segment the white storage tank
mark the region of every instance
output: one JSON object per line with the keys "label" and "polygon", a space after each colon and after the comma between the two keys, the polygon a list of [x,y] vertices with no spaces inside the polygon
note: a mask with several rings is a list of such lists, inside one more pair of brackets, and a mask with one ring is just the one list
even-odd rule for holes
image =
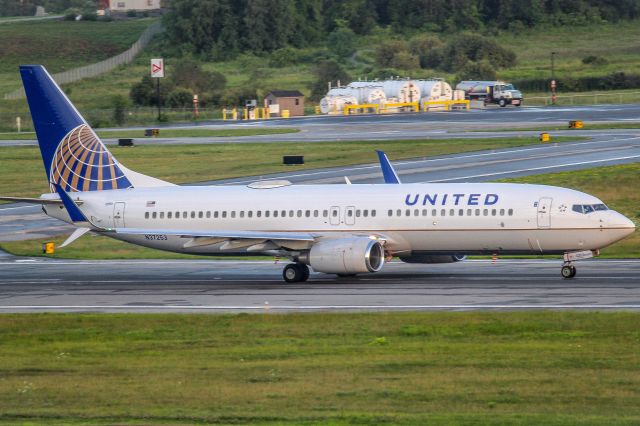
{"label": "white storage tank", "polygon": [[387,98],[397,98],[397,101],[402,103],[419,102],[421,97],[420,88],[411,80],[387,80],[381,83]]}
{"label": "white storage tank", "polygon": [[430,101],[447,101],[453,99],[453,92],[451,86],[443,80],[437,79],[431,80],[417,80],[416,83],[420,89],[421,93],[421,102]]}
{"label": "white storage tank", "polygon": [[342,94],[327,96],[321,99],[320,104],[320,109],[322,114],[327,114],[342,113],[345,105],[353,105],[358,104],[358,100],[353,96]]}
{"label": "white storage tank", "polygon": [[383,104],[387,99],[382,86],[378,83],[372,82],[352,82],[346,87],[353,90],[353,95],[357,98],[359,103],[366,104]]}

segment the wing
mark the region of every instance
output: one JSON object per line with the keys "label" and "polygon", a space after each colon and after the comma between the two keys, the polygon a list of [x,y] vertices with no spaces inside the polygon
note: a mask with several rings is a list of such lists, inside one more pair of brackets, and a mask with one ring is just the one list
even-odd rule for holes
{"label": "wing", "polygon": [[19,202],[33,204],[63,204],[62,200],[58,199],[31,198],[19,197],[0,197],[0,201],[4,201]]}
{"label": "wing", "polygon": [[284,248],[295,250],[308,248],[316,241],[316,236],[309,233],[283,232],[247,231],[203,231],[181,230],[153,229],[133,228],[117,228],[110,231],[122,235],[170,235],[185,239],[184,248],[200,247],[222,243],[220,250],[246,249],[248,251],[263,251]]}

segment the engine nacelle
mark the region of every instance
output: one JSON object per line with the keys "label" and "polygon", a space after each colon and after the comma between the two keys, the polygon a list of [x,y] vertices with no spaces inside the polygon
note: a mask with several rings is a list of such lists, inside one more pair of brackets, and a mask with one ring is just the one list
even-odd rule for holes
{"label": "engine nacelle", "polygon": [[344,274],[353,274],[360,273],[377,272],[381,270],[384,264],[384,249],[378,241],[362,237],[355,237],[351,238],[341,238],[321,241],[313,245],[309,253],[305,263],[308,263],[315,271],[327,273]]}
{"label": "engine nacelle", "polygon": [[400,260],[406,263],[436,264],[445,263],[452,263],[462,261],[466,259],[466,255],[424,255],[416,254],[411,256],[401,257],[400,256]]}

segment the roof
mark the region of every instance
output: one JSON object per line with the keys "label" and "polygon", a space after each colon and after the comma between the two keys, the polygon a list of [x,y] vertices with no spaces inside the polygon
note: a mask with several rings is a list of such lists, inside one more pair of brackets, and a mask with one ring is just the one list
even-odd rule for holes
{"label": "roof", "polygon": [[296,90],[273,90],[268,93],[267,96],[272,95],[276,97],[302,97],[304,96],[300,91]]}

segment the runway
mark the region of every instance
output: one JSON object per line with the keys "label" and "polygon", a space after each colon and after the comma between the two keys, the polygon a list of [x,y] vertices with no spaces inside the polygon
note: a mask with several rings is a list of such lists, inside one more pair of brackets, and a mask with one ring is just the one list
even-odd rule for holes
{"label": "runway", "polygon": [[561,260],[498,260],[495,264],[488,260],[469,260],[452,264],[419,265],[390,262],[380,273],[363,275],[353,278],[337,278],[333,275],[313,273],[307,283],[287,284],[280,279],[283,263],[275,264],[271,261],[221,261],[215,260],[155,261],[78,261],[0,257],[0,312],[82,311],[97,312],[203,312],[211,311],[254,312],[307,311],[320,310],[333,311],[515,309],[640,309],[640,260],[593,260],[576,263],[579,275],[571,280],[561,279],[559,272]]}

